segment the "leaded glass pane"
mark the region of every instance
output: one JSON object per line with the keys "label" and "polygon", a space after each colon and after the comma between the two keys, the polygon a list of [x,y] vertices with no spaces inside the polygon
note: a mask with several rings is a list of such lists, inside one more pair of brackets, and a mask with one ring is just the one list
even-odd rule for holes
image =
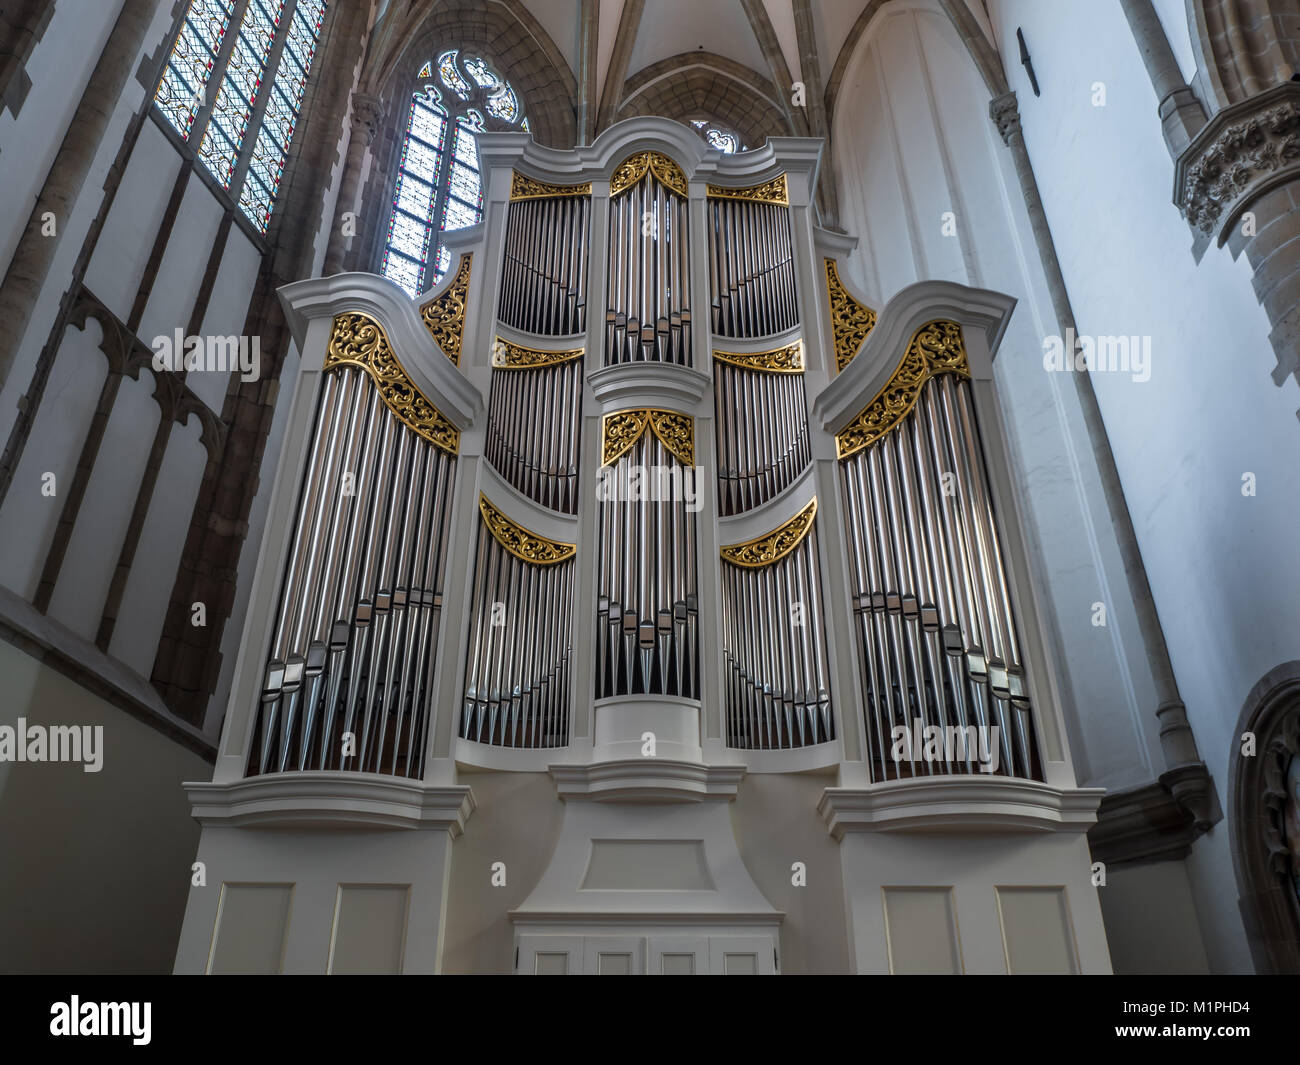
{"label": "leaded glass pane", "polygon": [[480,87],[491,88],[499,84],[498,79],[493,75],[485,62],[477,57],[466,57],[464,64]]}
{"label": "leaded glass pane", "polygon": [[194,120],[203,101],[202,95],[210,79],[215,58],[227,31],[233,8],[233,0],[193,0],[165,68],[155,95],[155,101],[166,119],[184,137],[188,137]]}
{"label": "leaded glass pane", "polygon": [[423,268],[419,263],[411,261],[394,252],[390,251],[386,257],[382,270],[383,275],[392,280],[405,290],[409,296],[413,297],[420,294]]}
{"label": "leaded glass pane", "polygon": [[315,52],[325,8],[324,0],[299,0],[287,31],[279,65],[249,165],[249,179],[258,178],[263,186],[263,192],[241,199],[246,211],[261,230],[265,231],[275,199],[305,90],[306,80]]}
{"label": "leaded glass pane", "polygon": [[506,87],[489,98],[486,105],[489,111],[495,116],[507,121],[513,122],[518,115],[518,105],[513,91]]}
{"label": "leaded glass pane", "polygon": [[430,181],[436,180],[440,159],[440,152],[412,136],[406,139],[400,166]]}
{"label": "leaded glass pane", "polygon": [[469,99],[470,94],[470,85],[462,78],[455,65],[456,50],[451,50],[440,56],[438,62],[439,73],[443,83],[463,100]]}
{"label": "leaded glass pane", "polygon": [[437,251],[437,269],[438,281],[442,278],[450,268],[451,262],[451,256],[449,250],[444,246],[440,244]]}
{"label": "leaded glass pane", "polygon": [[432,76],[432,62],[426,62],[417,74],[417,77],[423,78]]}
{"label": "leaded glass pane", "polygon": [[285,0],[271,0],[268,8],[259,0],[250,0],[240,25],[236,42],[224,72],[210,122],[198,152],[212,173],[227,187],[246,134],[248,122],[262,85],[266,60],[276,37]]}
{"label": "leaded glass pane", "polygon": [[436,149],[442,149],[445,126],[444,117],[421,101],[413,101],[410,129],[412,134]]}
{"label": "leaded glass pane", "polygon": [[411,215],[431,221],[435,187],[416,178],[408,172],[402,171],[399,177],[398,189],[395,199],[395,206]]}
{"label": "leaded glass pane", "polygon": [[250,170],[241,190],[240,205],[248,217],[264,232],[269,218],[274,198],[273,191],[262,179],[257,172]]}
{"label": "leaded glass pane", "polygon": [[457,162],[477,171],[478,167],[478,159],[475,135],[458,122],[456,130],[455,145],[455,157]]}
{"label": "leaded glass pane", "polygon": [[453,196],[472,205],[476,208],[481,207],[481,186],[478,174],[458,163],[454,163],[451,172],[450,191]]}
{"label": "leaded glass pane", "polygon": [[446,231],[464,228],[475,224],[479,221],[478,212],[475,208],[463,203],[456,199],[449,197],[447,200],[442,229]]}

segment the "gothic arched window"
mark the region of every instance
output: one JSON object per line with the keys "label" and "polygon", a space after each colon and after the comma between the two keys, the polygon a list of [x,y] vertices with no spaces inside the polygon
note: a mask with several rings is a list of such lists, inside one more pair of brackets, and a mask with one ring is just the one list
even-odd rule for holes
{"label": "gothic arched window", "polygon": [[437,80],[420,86],[413,95],[401,152],[381,272],[414,296],[439,281],[450,267],[450,254],[435,235],[477,224],[483,214],[476,136],[484,130],[529,130],[518,98],[512,87],[480,58],[451,49],[423,66],[417,77]]}
{"label": "gothic arched window", "polygon": [[154,96],[163,116],[197,153],[200,161],[234,197],[261,233],[266,231],[320,34],[327,0],[191,0]]}
{"label": "gothic arched window", "polygon": [[690,124],[705,140],[711,147],[727,154],[732,154],[746,150],[742,140],[738,133],[728,127],[709,119],[698,118],[690,120]]}

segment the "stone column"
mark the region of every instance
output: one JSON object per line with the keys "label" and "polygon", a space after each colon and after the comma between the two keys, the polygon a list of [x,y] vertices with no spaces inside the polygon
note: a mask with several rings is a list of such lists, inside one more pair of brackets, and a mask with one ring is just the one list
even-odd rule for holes
{"label": "stone column", "polygon": [[383,115],[381,102],[378,97],[360,92],[353,92],[351,96],[351,121],[350,135],[333,223],[330,232],[322,274],[328,276],[341,272],[344,268],[345,259],[352,246],[352,236],[343,234],[344,216],[350,212],[354,213],[354,227],[359,183],[366,153],[382,125]]}
{"label": "stone column", "polygon": [[13,116],[17,114],[32,85],[25,69],[27,61],[49,22],[55,7],[54,0],[12,0],[0,8],[0,107],[7,107]]}
{"label": "stone column", "polygon": [[[0,319],[6,326],[0,333],[0,387],[10,372],[73,207],[81,191],[114,110],[131,73],[161,0],[126,0],[82,96],[0,286]],[[46,212],[53,214],[57,227],[55,236],[44,235]]]}
{"label": "stone column", "polygon": [[1195,136],[1176,160],[1174,200],[1196,235],[1200,248],[1212,243],[1228,246],[1235,256],[1244,250],[1254,270],[1254,290],[1273,327],[1270,338],[1277,360],[1272,379],[1279,386],[1293,374],[1300,382],[1300,83],[1285,82],[1218,112]]}
{"label": "stone column", "polygon": [[[1137,619],[1145,657],[1149,663],[1157,695],[1161,745],[1167,768],[1168,785],[1181,805],[1191,814],[1198,829],[1205,830],[1220,816],[1210,777],[1200,757],[1180,694],[1104,422],[1089,373],[1082,371],[1066,375],[1074,382],[1098,471]],[[1021,128],[1015,92],[1009,92],[990,100],[990,114],[1005,144],[1010,148],[1059,326],[1078,335],[1078,331]]]}
{"label": "stone column", "polygon": [[1171,155],[1177,156],[1206,121],[1204,108],[1185,82],[1151,0],[1120,0],[1156,93],[1165,139]]}

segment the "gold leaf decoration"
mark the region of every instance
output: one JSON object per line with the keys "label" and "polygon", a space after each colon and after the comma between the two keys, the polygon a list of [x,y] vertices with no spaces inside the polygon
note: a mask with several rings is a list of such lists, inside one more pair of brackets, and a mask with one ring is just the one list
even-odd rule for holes
{"label": "gold leaf decoration", "polygon": [[366,372],[379,390],[380,398],[399,420],[423,438],[452,455],[458,452],[460,432],[419,390],[398,361],[381,326],[368,316],[358,313],[346,313],[335,316],[324,367],[325,372],[342,365],[356,366]]}
{"label": "gold leaf decoration", "polygon": [[453,363],[459,365],[471,266],[472,253],[463,253],[450,287],[421,307],[421,317],[436,343]]}
{"label": "gold leaf decoration", "polygon": [[788,206],[789,202],[786,176],[784,173],[769,181],[753,186],[742,188],[734,188],[709,184],[707,188],[707,196],[713,198],[746,200]]}
{"label": "gold leaf decoration", "polygon": [[582,348],[559,351],[547,351],[530,348],[515,344],[497,335],[492,347],[492,367],[502,369],[530,369],[545,366],[562,364],[582,357],[586,350]]}
{"label": "gold leaf decoration", "polygon": [[576,545],[551,540],[531,532],[509,519],[481,493],[479,507],[485,525],[496,541],[513,556],[523,561],[537,565],[549,566],[566,561],[576,555]]}
{"label": "gold leaf decoration", "polygon": [[805,368],[802,341],[796,341],[794,344],[781,348],[755,353],[737,353],[714,350],[713,357],[717,360],[750,370],[757,370],[776,373],[802,373]]}
{"label": "gold leaf decoration", "polygon": [[572,185],[559,185],[542,182],[522,174],[517,171],[512,171],[512,181],[510,198],[511,202],[521,200],[562,196],[591,195],[591,182]]}
{"label": "gold leaf decoration", "polygon": [[687,179],[679,166],[667,156],[655,151],[642,151],[626,158],[614,172],[611,178],[610,191],[611,198],[635,185],[650,171],[664,185],[683,198],[688,196]]}
{"label": "gold leaf decoration", "polygon": [[791,553],[799,544],[812,528],[817,508],[817,500],[815,496],[810,503],[797,514],[774,531],[742,543],[722,547],[720,551],[721,558],[725,561],[744,568],[760,568],[776,563]]}
{"label": "gold leaf decoration", "polygon": [[654,409],[630,409],[606,415],[602,423],[602,465],[609,465],[630,449],[649,427],[669,451],[683,464],[694,466],[693,418],[676,412]]}
{"label": "gold leaf decoration", "polygon": [[971,376],[960,325],[949,320],[936,320],[925,325],[915,333],[900,363],[883,388],[861,412],[836,436],[837,458],[845,458],[871,445],[895,428],[912,410],[926,381],[945,372],[965,377]]}
{"label": "gold leaf decoration", "polygon": [[831,258],[824,259],[834,341],[837,372],[843,370],[861,347],[867,336],[876,323],[877,315],[875,311],[855,299],[844,286],[839,277],[835,260]]}

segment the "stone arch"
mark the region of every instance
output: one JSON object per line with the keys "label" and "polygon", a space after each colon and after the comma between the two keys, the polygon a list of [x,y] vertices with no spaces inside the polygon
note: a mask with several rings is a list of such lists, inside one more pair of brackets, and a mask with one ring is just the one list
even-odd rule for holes
{"label": "stone arch", "polygon": [[1215,110],[1240,102],[1287,80],[1300,71],[1300,13],[1293,0],[1187,0],[1189,25],[1192,29],[1198,64]]}
{"label": "stone arch", "polygon": [[737,130],[749,148],[759,148],[769,136],[793,135],[794,131],[778,100],[777,91],[772,82],[743,64],[709,52],[697,51],[670,56],[639,71],[625,82],[621,101],[614,115],[619,119],[643,115],[654,115],[682,121],[707,115]]}
{"label": "stone arch", "polygon": [[[1295,873],[1282,828],[1281,811],[1285,795],[1285,772],[1290,759],[1300,754],[1300,660],[1292,660],[1273,669],[1256,684],[1245,701],[1233,737],[1234,748],[1230,753],[1230,841],[1240,896],[1239,906],[1258,971],[1271,973],[1300,973],[1300,901],[1287,878]],[[1241,736],[1248,731],[1256,737],[1256,754],[1250,758],[1240,755]]]}

